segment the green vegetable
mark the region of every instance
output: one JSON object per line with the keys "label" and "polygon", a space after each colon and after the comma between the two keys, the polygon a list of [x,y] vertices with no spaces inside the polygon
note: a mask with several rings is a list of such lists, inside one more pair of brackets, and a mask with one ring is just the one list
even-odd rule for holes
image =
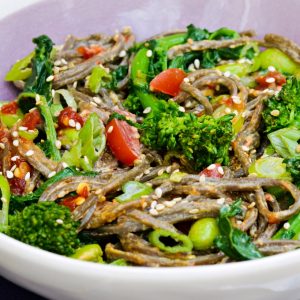
{"label": "green vegetable", "polygon": [[196,250],[207,250],[213,246],[214,244],[214,240],[219,234],[219,230],[217,222],[217,220],[213,218],[204,218],[195,222],[191,227],[188,235],[193,244],[193,248]]}
{"label": "green vegetable", "polygon": [[272,66],[276,68],[279,72],[284,73],[294,74],[300,67],[300,65],[296,63],[286,54],[279,50],[274,48],[269,48],[271,49],[267,49],[259,54],[259,55],[255,57],[254,62],[253,60],[252,72],[256,71],[260,69],[268,69],[269,66]]}
{"label": "green vegetable", "polygon": [[222,72],[229,72],[232,74],[234,74],[240,77],[243,77],[250,73],[251,69],[251,65],[248,63],[231,63],[229,64],[224,64],[216,67],[216,69],[221,71]]}
{"label": "green vegetable", "polygon": [[9,210],[10,196],[10,188],[9,184],[7,180],[4,176],[1,175],[0,178],[0,184],[1,196],[2,208],[0,211],[0,232],[2,232],[6,233],[8,229]]}
{"label": "green vegetable", "polygon": [[38,136],[39,132],[37,129],[33,129],[35,130],[27,131],[23,131],[19,130],[18,132],[20,137],[24,138],[28,140],[33,140]]}
{"label": "green vegetable", "polygon": [[80,130],[77,143],[68,151],[65,152],[62,159],[65,162],[70,166],[80,167],[84,170],[92,170],[95,163],[104,150],[106,142],[104,131],[104,127],[102,123],[96,113],[89,114],[89,116],[84,125]]}
{"label": "green vegetable", "polygon": [[118,202],[123,203],[121,202],[126,202],[138,199],[142,196],[145,195],[149,195],[153,190],[151,187],[145,184],[135,181],[129,181],[122,186],[122,190],[124,193],[120,195],[115,198]]}
{"label": "green vegetable", "polygon": [[298,141],[300,138],[300,130],[294,127],[289,127],[287,128],[281,129],[268,134],[268,137],[271,143],[271,144],[275,150],[281,157],[286,158],[291,158],[300,155],[296,150],[298,145]]}
{"label": "green vegetable", "polygon": [[95,93],[95,94],[99,93],[101,87],[105,85],[104,84],[110,81],[111,79],[111,77],[105,69],[104,67],[100,66],[95,66],[93,69],[91,74],[88,80],[88,86],[91,92]]}
{"label": "green vegetable", "polygon": [[123,266],[128,266],[128,264],[126,260],[124,259],[118,259],[110,263],[110,265]]}
{"label": "green vegetable", "polygon": [[128,73],[128,66],[124,65],[120,65],[117,69],[113,70],[110,74],[111,75],[111,79],[110,82],[106,83],[105,86],[106,87],[111,90],[117,90],[118,88],[118,83],[125,78],[125,77]]}
{"label": "green vegetable", "polygon": [[[74,97],[68,90],[64,89],[60,89],[55,91],[54,99],[53,100],[53,104],[60,104],[62,108],[66,106],[72,107],[76,112],[77,110],[77,104],[74,98]],[[63,97],[60,97],[61,96]]]}
{"label": "green vegetable", "polygon": [[101,247],[97,244],[89,244],[91,245],[86,245],[75,250],[75,253],[70,256],[72,258],[80,260],[98,263],[103,263],[103,257],[102,259],[103,253]]}
{"label": "green vegetable", "polygon": [[231,226],[230,218],[242,212],[240,205],[241,205],[241,200],[239,200],[234,202],[231,206],[223,206],[220,212],[220,215],[218,219],[218,226],[220,230],[220,234],[215,240],[215,244],[217,248],[218,248],[228,256],[233,259],[238,260],[252,259],[261,258],[262,254],[258,251],[256,247],[252,242],[250,237],[244,232]]}
{"label": "green vegetable", "polygon": [[253,174],[253,173],[258,177],[270,178],[286,180],[291,180],[291,175],[287,170],[286,165],[283,160],[283,158],[275,157],[265,157],[259,159],[252,163],[250,167],[249,168],[249,174]]}
{"label": "green vegetable", "polygon": [[286,167],[287,171],[291,174],[293,181],[299,188],[300,184],[300,157],[294,157],[292,158],[282,160],[284,161],[282,162],[286,164]]}
{"label": "green vegetable", "polygon": [[196,27],[192,24],[191,24],[187,26],[187,39],[189,39],[189,38],[195,41],[199,41],[204,40],[209,38],[210,34],[208,30],[207,29],[203,29]]}
{"label": "green vegetable", "polygon": [[32,70],[29,66],[33,57],[34,57],[35,52],[31,52],[31,53],[22,59],[18,61],[14,64],[10,70],[6,75],[5,80],[8,81],[26,80],[27,78],[31,76],[32,72]]}
{"label": "green vegetable", "polygon": [[79,134],[79,131],[73,128],[65,128],[67,129],[63,129],[60,131],[60,135],[59,137],[62,144],[62,145],[67,146],[72,146],[77,142]]}
{"label": "green vegetable", "polygon": [[[150,233],[148,237],[150,242],[153,246],[155,246],[161,250],[168,253],[178,253],[191,252],[193,247],[193,244],[189,237],[183,234],[175,233],[166,230],[160,229],[156,229]],[[172,243],[176,243],[176,245],[174,246],[170,246],[166,243],[168,239],[172,241]],[[166,240],[166,242],[163,241]]]}
{"label": "green vegetable", "polygon": [[282,228],[271,238],[275,240],[278,239],[290,239],[299,240],[300,238],[299,233],[300,235],[300,214],[298,214],[294,216],[287,222],[291,225],[290,226],[288,229]]}
{"label": "green vegetable", "polygon": [[[265,103],[265,106],[262,115],[266,128],[266,132],[271,132],[281,128],[288,127],[294,125],[299,126],[300,114],[300,82],[297,78],[292,76],[288,78],[286,84],[282,88],[278,95],[270,97]],[[272,113],[274,110],[279,111],[279,115],[275,117]]]}
{"label": "green vegetable", "polygon": [[66,255],[71,255],[74,253],[75,249],[79,247],[80,242],[77,236],[77,229],[80,223],[73,220],[70,211],[67,207],[61,206],[53,202],[40,202],[42,203],[33,204],[27,207],[20,213],[18,213],[10,218],[10,226],[7,234],[18,240],[33,246],[59,254]]}
{"label": "green vegetable", "polygon": [[0,112],[0,117],[1,123],[8,127],[9,129],[13,127],[16,123],[17,122],[23,118],[23,116],[22,112],[18,109],[16,114],[7,114]]}

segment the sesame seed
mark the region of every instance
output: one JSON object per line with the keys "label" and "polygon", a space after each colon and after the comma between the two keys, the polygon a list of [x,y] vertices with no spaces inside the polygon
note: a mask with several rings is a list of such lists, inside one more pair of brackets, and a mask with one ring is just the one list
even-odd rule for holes
{"label": "sesame seed", "polygon": [[55,145],[57,149],[61,149],[62,144],[61,141],[57,140],[55,141]]}
{"label": "sesame seed", "polygon": [[228,71],[224,72],[224,74],[225,77],[230,77],[231,75],[232,74]]}
{"label": "sesame seed", "polygon": [[250,150],[248,146],[242,145],[242,147],[241,147],[243,151],[248,152]]}
{"label": "sesame seed", "polygon": [[143,112],[145,114],[147,114],[151,112],[151,107],[146,107]]}
{"label": "sesame seed", "polygon": [[41,104],[40,95],[38,94],[37,93],[35,97],[36,105],[37,105]]}
{"label": "sesame seed", "polygon": [[63,168],[67,168],[68,166],[68,164],[64,162],[62,162],[62,164]]}
{"label": "sesame seed", "polygon": [[5,149],[5,147],[4,143],[0,143],[0,147],[1,149]]}
{"label": "sesame seed", "polygon": [[199,181],[200,183],[204,183],[206,181],[206,177],[203,173],[201,176],[200,174]]}
{"label": "sesame seed", "polygon": [[275,78],[272,77],[268,77],[266,80],[267,83],[274,83],[275,82]]}
{"label": "sesame seed", "polygon": [[254,202],[250,202],[252,203],[248,205],[248,209],[254,208],[253,207],[257,204]]}
{"label": "sesame seed", "polygon": [[287,230],[290,228],[290,225],[287,221],[285,224],[284,222],[283,228]]}
{"label": "sesame seed", "polygon": [[194,64],[190,64],[188,67],[188,70],[191,72],[195,71],[195,69]]}
{"label": "sesame seed", "polygon": [[176,203],[176,201],[172,200],[170,201],[164,201],[164,205],[169,208],[173,207]]}
{"label": "sesame seed", "polygon": [[150,50],[147,50],[146,55],[147,57],[151,57],[153,54],[152,50],[148,49]]}
{"label": "sesame seed", "polygon": [[98,104],[101,104],[101,99],[99,97],[95,96],[94,98],[93,96],[93,101]]}
{"label": "sesame seed", "polygon": [[81,124],[78,122],[76,122],[75,127],[77,131],[78,129],[78,132],[81,128]]}
{"label": "sesame seed", "polygon": [[172,169],[172,166],[168,166],[166,169],[167,174],[168,173],[171,173]]}
{"label": "sesame seed", "polygon": [[152,201],[150,205],[150,206],[153,210],[156,206],[157,204],[157,201]]}
{"label": "sesame seed", "polygon": [[192,102],[191,101],[187,101],[185,104],[185,107],[188,108],[192,106]]}
{"label": "sesame seed", "polygon": [[236,104],[241,104],[241,100],[239,96],[233,96],[231,97],[233,102]]}
{"label": "sesame seed", "polygon": [[108,131],[107,129],[107,133],[111,133],[113,131],[114,127],[113,126],[109,126]]}
{"label": "sesame seed", "polygon": [[225,107],[225,113],[228,114],[231,112],[231,109],[227,107],[226,109]]}
{"label": "sesame seed", "polygon": [[73,88],[76,89],[77,87],[78,82],[76,80],[73,84]]}
{"label": "sesame seed", "polygon": [[33,155],[34,153],[34,151],[32,150],[28,150],[25,154],[25,156],[29,156],[28,157]]}
{"label": "sesame seed", "polygon": [[61,224],[65,223],[64,222],[62,219],[58,219],[57,218],[56,223]]}
{"label": "sesame seed", "polygon": [[144,172],[145,176],[146,175],[150,173],[150,169],[146,169]]}
{"label": "sesame seed", "polygon": [[13,172],[11,171],[6,171],[6,177],[9,179],[13,178],[14,176]]}
{"label": "sesame seed", "polygon": [[53,171],[48,174],[48,178],[49,178],[53,177],[56,173],[56,171]]}
{"label": "sesame seed", "polygon": [[76,127],[76,123],[75,120],[71,119],[70,119],[68,123],[70,127]]}
{"label": "sesame seed", "polygon": [[237,220],[236,223],[237,225],[241,225],[242,223],[242,221],[241,220]]}
{"label": "sesame seed", "polygon": [[187,39],[187,43],[192,44],[193,44],[194,40],[193,42],[193,39],[189,38]]}
{"label": "sesame seed", "polygon": [[189,81],[189,78],[186,77],[182,80],[186,83],[189,83],[190,79]]}
{"label": "sesame seed", "polygon": [[96,103],[92,101],[91,100],[90,104],[95,107],[99,106],[96,104],[98,103]]}
{"label": "sesame seed", "polygon": [[21,131],[27,131],[28,129],[28,127],[23,126],[19,126],[18,130],[19,129]]}
{"label": "sesame seed", "polygon": [[30,172],[27,172],[24,178],[26,182],[27,181],[30,179]]}
{"label": "sesame seed", "polygon": [[54,77],[55,76],[51,75],[47,77],[46,80],[48,82],[49,82],[53,81]]}
{"label": "sesame seed", "polygon": [[273,66],[269,66],[268,69],[268,71],[272,72],[276,71],[275,67]]}
{"label": "sesame seed", "polygon": [[224,171],[222,167],[220,165],[217,169],[218,173],[222,175],[224,175]]}
{"label": "sesame seed", "polygon": [[165,171],[163,167],[162,169],[159,170],[157,174],[159,176],[161,176],[164,172]]}
{"label": "sesame seed", "polygon": [[156,196],[159,198],[161,198],[162,194],[163,193],[161,188],[156,188],[155,191]]}
{"label": "sesame seed", "polygon": [[185,108],[181,106],[179,106],[178,110],[182,112],[185,112]]}
{"label": "sesame seed", "polygon": [[56,60],[54,63],[55,66],[58,66],[62,64],[61,60]]}
{"label": "sesame seed", "polygon": [[127,53],[125,50],[123,50],[119,53],[119,57],[125,57]]}
{"label": "sesame seed", "polygon": [[18,147],[19,145],[19,140],[13,140],[13,146]]}
{"label": "sesame seed", "polygon": [[15,161],[20,158],[17,154],[15,157],[14,155],[11,159],[11,161]]}
{"label": "sesame seed", "polygon": [[63,57],[61,60],[61,63],[67,65],[68,63]]}
{"label": "sesame seed", "polygon": [[12,134],[13,137],[18,137],[18,132],[17,131],[13,131]]}
{"label": "sesame seed", "polygon": [[216,204],[223,205],[225,202],[225,198],[220,198],[219,199],[218,198],[216,202],[218,203]]}
{"label": "sesame seed", "polygon": [[158,211],[162,211],[165,207],[165,205],[163,204],[158,204],[156,207],[157,212]]}
{"label": "sesame seed", "polygon": [[199,69],[200,67],[200,60],[199,59],[195,59],[194,61],[194,65],[196,69]]}
{"label": "sesame seed", "polygon": [[158,213],[156,209],[150,209],[149,212],[151,215],[156,216],[158,215]]}
{"label": "sesame seed", "polygon": [[274,110],[272,110],[270,114],[271,114],[271,115],[276,117],[280,115],[280,111],[276,109]]}
{"label": "sesame seed", "polygon": [[199,209],[193,209],[188,212],[191,214],[197,214],[199,211]]}
{"label": "sesame seed", "polygon": [[13,172],[17,167],[16,165],[13,165],[11,169],[9,170]]}
{"label": "sesame seed", "polygon": [[208,166],[207,169],[208,170],[212,170],[216,168],[216,165],[214,164],[212,164]]}

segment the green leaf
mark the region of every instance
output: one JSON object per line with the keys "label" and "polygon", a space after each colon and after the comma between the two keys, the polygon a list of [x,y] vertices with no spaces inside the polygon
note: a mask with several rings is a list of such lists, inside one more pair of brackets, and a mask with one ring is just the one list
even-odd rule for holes
{"label": "green leaf", "polygon": [[103,86],[111,80],[111,74],[110,76],[103,66],[95,66],[93,69],[91,74],[88,80],[88,86],[91,92],[92,92],[95,94],[99,93],[101,87]]}

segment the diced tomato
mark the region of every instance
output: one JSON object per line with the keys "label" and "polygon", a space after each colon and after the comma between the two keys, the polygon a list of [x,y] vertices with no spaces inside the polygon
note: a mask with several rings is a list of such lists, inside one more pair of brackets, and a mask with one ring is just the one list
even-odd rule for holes
{"label": "diced tomato", "polygon": [[[60,128],[70,128],[75,127],[75,125],[77,122],[81,124],[79,125],[83,126],[84,122],[84,119],[76,112],[70,107],[65,107],[60,113],[58,117],[58,124]],[[70,120],[74,121],[72,125],[72,121],[70,124]]]}
{"label": "diced tomato", "polygon": [[214,178],[222,178],[224,176],[224,172],[222,167],[221,164],[217,163],[216,163],[209,166],[200,172],[199,175],[204,175],[205,177]]}
{"label": "diced tomato", "polygon": [[34,130],[37,126],[42,124],[42,119],[40,113],[37,109],[36,109],[31,112],[27,113],[22,121],[22,126],[26,127],[30,130]]}
{"label": "diced tomato", "polygon": [[185,77],[187,76],[185,72],[180,69],[172,68],[164,71],[157,75],[150,83],[150,90],[155,91],[156,91],[173,96],[173,97],[178,95],[180,91],[180,85]]}
{"label": "diced tomato", "polygon": [[233,109],[239,111],[239,112],[244,111],[245,107],[245,103],[242,101],[240,99],[237,95],[235,102],[233,96],[228,98],[224,98],[220,101],[228,107]]}
{"label": "diced tomato", "polygon": [[140,146],[137,129],[130,125],[125,121],[114,119],[107,124],[106,128],[106,132],[107,142],[112,152],[117,159],[125,165],[132,166],[134,162],[140,155]]}
{"label": "diced tomato", "polygon": [[258,84],[259,85],[255,89],[262,90],[269,88],[280,87],[286,83],[286,79],[284,75],[277,71],[271,71],[266,74],[262,76],[260,76],[255,79]]}
{"label": "diced tomato", "polygon": [[76,200],[78,196],[76,194],[75,196],[71,196],[66,198],[59,203],[59,204],[67,207],[72,211],[77,207],[76,202]]}
{"label": "diced tomato", "polygon": [[1,113],[6,114],[16,114],[18,109],[18,103],[17,105],[16,101],[12,101],[14,102],[11,102],[2,106],[1,109]]}
{"label": "diced tomato", "polygon": [[10,189],[11,187],[11,192],[16,195],[22,195],[24,193],[26,185],[26,181],[22,178],[22,179],[15,177],[11,178],[13,179],[9,179]]}
{"label": "diced tomato", "polygon": [[77,49],[78,53],[82,55],[85,59],[88,59],[102,52],[103,52],[104,49],[101,47],[97,45],[92,45],[88,47],[84,46],[82,46],[78,48]]}

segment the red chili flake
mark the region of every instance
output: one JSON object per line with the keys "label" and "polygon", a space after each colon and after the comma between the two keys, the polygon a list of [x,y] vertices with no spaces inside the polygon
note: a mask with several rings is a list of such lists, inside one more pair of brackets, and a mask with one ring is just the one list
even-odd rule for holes
{"label": "red chili flake", "polygon": [[83,118],[76,112],[70,107],[65,107],[60,113],[58,117],[58,124],[60,128],[73,128],[76,126],[70,126],[70,120],[74,120],[74,121],[76,125],[76,122],[80,123],[81,126],[83,126],[84,122]]}
{"label": "red chili flake", "polygon": [[76,202],[75,202],[78,197],[77,195],[75,196],[71,196],[66,198],[62,200],[59,204],[67,207],[72,211],[77,207]]}
{"label": "red chili flake", "polygon": [[27,113],[24,117],[24,118],[21,123],[22,123],[22,126],[26,127],[30,130],[34,130],[37,126],[42,124],[42,119],[40,114],[38,110],[36,109],[31,112]]}
{"label": "red chili flake", "polygon": [[18,105],[15,100],[14,102],[13,100],[13,102],[6,104],[1,107],[1,112],[4,114],[16,114],[16,113],[18,109]]}
{"label": "red chili flake", "polygon": [[263,90],[269,88],[273,88],[280,87],[286,83],[286,79],[284,75],[277,71],[271,71],[262,76],[260,76],[255,79],[258,84],[259,85],[255,88],[258,90]]}
{"label": "red chili flake", "polygon": [[103,52],[104,49],[101,47],[97,45],[92,45],[88,47],[84,46],[82,46],[78,48],[77,49],[78,53],[82,55],[85,58],[83,59],[88,59],[102,52]]}

